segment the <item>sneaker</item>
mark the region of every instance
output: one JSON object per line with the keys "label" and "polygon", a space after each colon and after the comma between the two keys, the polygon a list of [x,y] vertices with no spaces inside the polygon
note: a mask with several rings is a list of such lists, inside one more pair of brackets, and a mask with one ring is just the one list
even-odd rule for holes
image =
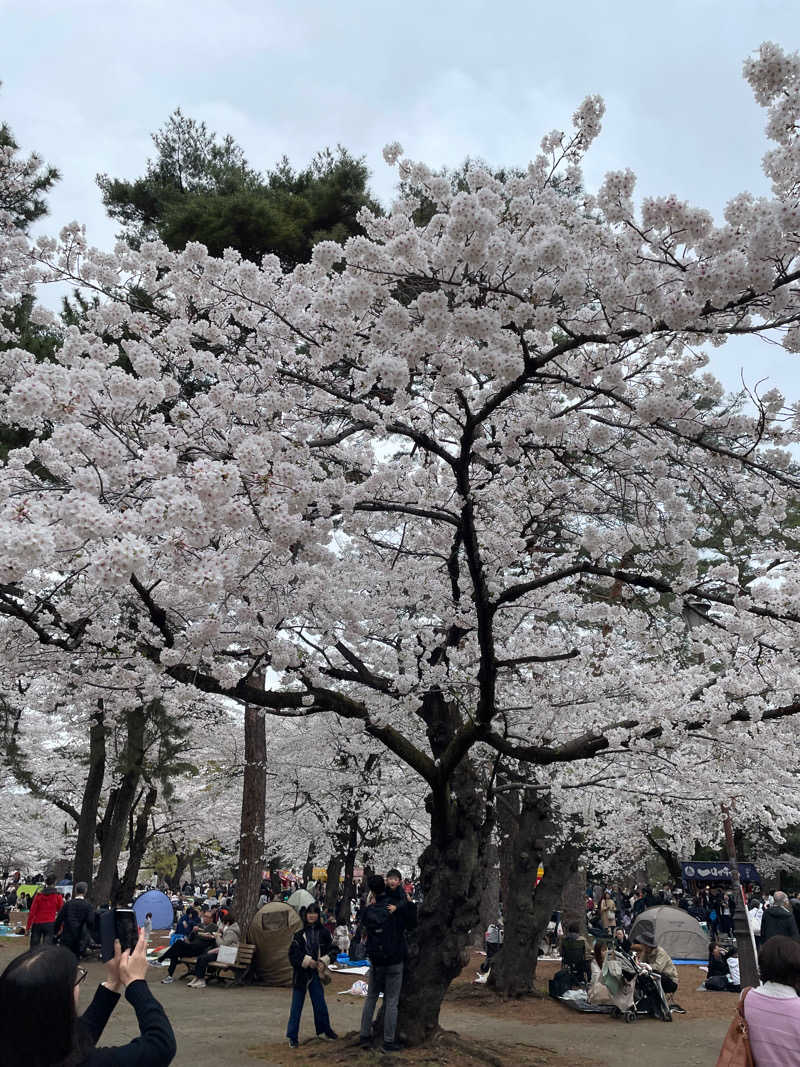
{"label": "sneaker", "polygon": [[382,1052],[389,1053],[401,1051],[402,1047],[399,1043],[395,1042],[384,1042],[382,1046]]}
{"label": "sneaker", "polygon": [[299,1044],[298,1040],[289,1038],[289,1044],[290,1048],[295,1049],[299,1048]]}
{"label": "sneaker", "polygon": [[203,979],[194,979],[190,984],[189,982],[190,987],[195,989],[206,988],[206,981]]}
{"label": "sneaker", "polygon": [[359,1035],[359,1047],[364,1048],[372,1047],[372,1038],[368,1036],[363,1036]]}
{"label": "sneaker", "polygon": [[161,980],[161,984],[172,984],[175,980],[173,976],[168,975]]}
{"label": "sneaker", "polygon": [[337,1040],[339,1035],[330,1029],[324,1032],[318,1033],[318,1038],[329,1040]]}

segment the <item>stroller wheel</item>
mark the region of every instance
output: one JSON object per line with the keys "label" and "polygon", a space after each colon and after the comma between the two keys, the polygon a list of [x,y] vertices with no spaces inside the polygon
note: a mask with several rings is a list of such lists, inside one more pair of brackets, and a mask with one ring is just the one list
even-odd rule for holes
{"label": "stroller wheel", "polygon": [[624,1021],[627,1023],[635,1023],[637,1020],[637,1014],[635,1010],[632,1010],[624,1013]]}
{"label": "stroller wheel", "polygon": [[612,1018],[617,1019],[621,1018],[623,1016],[623,1012],[617,1006],[613,1006],[610,1014],[611,1014]]}

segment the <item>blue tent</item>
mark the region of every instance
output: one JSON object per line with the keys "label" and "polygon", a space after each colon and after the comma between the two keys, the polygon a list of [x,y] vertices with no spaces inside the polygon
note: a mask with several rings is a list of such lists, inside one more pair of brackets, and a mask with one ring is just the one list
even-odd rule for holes
{"label": "blue tent", "polygon": [[140,928],[144,923],[147,912],[152,912],[152,924],[153,930],[166,930],[171,929],[174,916],[172,904],[166,894],[158,890],[149,890],[138,897],[135,901],[133,906]]}

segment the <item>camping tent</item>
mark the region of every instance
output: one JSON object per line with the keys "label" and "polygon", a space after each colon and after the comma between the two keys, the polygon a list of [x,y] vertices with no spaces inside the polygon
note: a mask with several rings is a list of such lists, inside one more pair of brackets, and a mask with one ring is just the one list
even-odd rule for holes
{"label": "camping tent", "polygon": [[305,907],[314,902],[314,897],[304,889],[299,889],[290,895],[286,902],[299,912],[300,908]]}
{"label": "camping tent", "polygon": [[169,898],[162,892],[158,890],[150,890],[138,896],[133,905],[137,919],[137,923],[141,927],[144,923],[147,912],[152,912],[152,930],[171,930],[174,918],[174,911]]}
{"label": "camping tent", "polygon": [[654,925],[656,942],[674,959],[707,959],[709,949],[709,939],[697,920],[680,908],[665,905],[648,908],[638,916],[631,927],[630,936],[631,942],[636,941],[637,928],[642,921],[648,921]]}
{"label": "camping tent", "polygon": [[289,987],[292,982],[293,969],[288,959],[289,947],[295,932],[302,928],[302,922],[297,912],[287,904],[282,902],[272,902],[264,905],[257,913],[250,925],[249,940],[256,946],[255,959],[255,970],[257,981],[268,985]]}

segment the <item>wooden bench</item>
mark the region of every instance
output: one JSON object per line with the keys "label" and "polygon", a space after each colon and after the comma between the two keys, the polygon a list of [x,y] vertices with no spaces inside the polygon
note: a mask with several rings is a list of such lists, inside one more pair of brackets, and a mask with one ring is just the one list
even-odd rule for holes
{"label": "wooden bench", "polygon": [[255,945],[241,942],[238,946],[236,959],[234,963],[221,963],[214,961],[209,962],[206,976],[207,980],[213,977],[223,982],[228,977],[233,978],[233,984],[237,986],[242,985],[249,976],[254,964]]}

